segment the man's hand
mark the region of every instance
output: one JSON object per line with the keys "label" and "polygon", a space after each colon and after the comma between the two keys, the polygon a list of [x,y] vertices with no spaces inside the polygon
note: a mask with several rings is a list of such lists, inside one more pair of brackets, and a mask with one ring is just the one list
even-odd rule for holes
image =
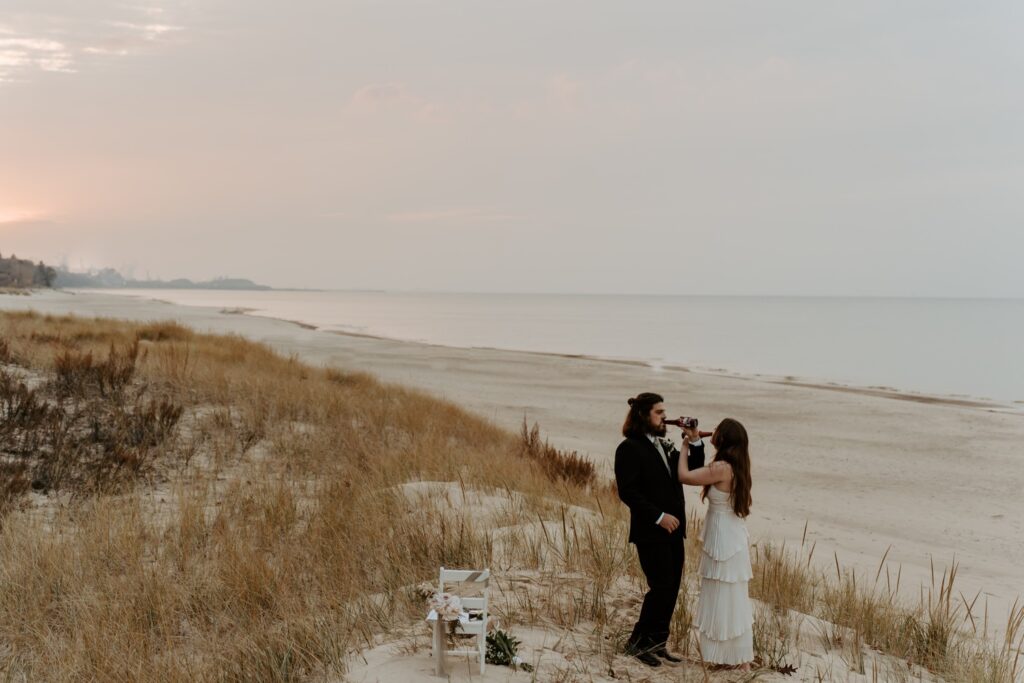
{"label": "man's hand", "polygon": [[664,513],[658,525],[670,533],[674,532],[680,525],[679,519],[672,515],[667,513]]}
{"label": "man's hand", "polygon": [[683,431],[687,438],[688,442],[699,442],[701,438],[699,432],[697,428],[690,429],[688,428],[684,428]]}

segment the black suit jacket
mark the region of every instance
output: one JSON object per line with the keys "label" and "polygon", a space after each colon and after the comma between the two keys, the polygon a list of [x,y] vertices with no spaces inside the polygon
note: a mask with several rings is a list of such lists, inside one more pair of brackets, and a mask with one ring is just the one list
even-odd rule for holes
{"label": "black suit jacket", "polygon": [[[666,450],[670,468],[666,468],[665,463],[656,447],[646,436],[625,438],[617,448],[614,467],[619,498],[630,508],[630,525],[629,542],[640,543],[655,541],[668,541],[674,537],[685,538],[686,518],[682,484],[678,481],[678,471],[681,457],[678,449]],[[704,448],[702,444],[689,446],[688,460],[689,470],[704,466]],[[674,514],[680,521],[680,527],[672,534],[656,524],[657,520],[662,513]]]}

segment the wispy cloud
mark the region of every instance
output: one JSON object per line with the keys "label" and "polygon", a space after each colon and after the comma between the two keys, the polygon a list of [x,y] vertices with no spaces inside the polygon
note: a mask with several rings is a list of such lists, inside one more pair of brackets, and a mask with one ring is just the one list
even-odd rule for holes
{"label": "wispy cloud", "polygon": [[84,54],[97,55],[126,56],[130,54],[130,50],[124,47],[116,47],[112,45],[105,46],[101,45],[92,45],[86,47],[82,50]]}
{"label": "wispy cloud", "polygon": [[10,80],[20,71],[32,69],[53,72],[74,72],[72,54],[64,44],[56,40],[18,35],[4,27],[0,39],[0,82]]}
{"label": "wispy cloud", "polygon": [[154,23],[146,23],[142,24],[127,22],[110,22],[113,26],[133,32],[146,41],[155,41],[167,34],[183,30],[184,27],[166,24]]}
{"label": "wispy cloud", "polygon": [[169,23],[164,8],[152,6],[127,7],[122,5],[109,10],[123,17],[111,17],[105,21],[86,20],[72,16],[57,16],[28,13],[17,15],[12,23],[0,24],[0,83],[31,80],[33,73],[44,72],[76,73],[88,57],[103,56],[123,57],[166,41],[171,36],[183,31],[185,27]]}
{"label": "wispy cloud", "polygon": [[61,43],[53,40],[30,38],[16,37],[14,38],[0,38],[0,48],[22,48],[27,50],[49,52],[64,51],[66,47]]}

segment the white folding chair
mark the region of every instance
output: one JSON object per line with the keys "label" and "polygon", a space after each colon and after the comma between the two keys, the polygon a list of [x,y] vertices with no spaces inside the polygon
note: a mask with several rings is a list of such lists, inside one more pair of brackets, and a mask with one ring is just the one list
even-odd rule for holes
{"label": "white folding chair", "polygon": [[[439,578],[439,592],[447,592],[459,596],[464,611],[471,613],[474,618],[479,612],[481,619],[471,618],[467,621],[460,620],[456,632],[476,636],[476,649],[445,650],[442,655],[437,648],[446,648],[446,639],[434,644],[434,656],[443,661],[443,655],[456,655],[478,656],[480,666],[480,673],[484,674],[486,649],[489,570],[454,570],[441,567]],[[458,584],[459,588],[446,590],[447,584]]]}

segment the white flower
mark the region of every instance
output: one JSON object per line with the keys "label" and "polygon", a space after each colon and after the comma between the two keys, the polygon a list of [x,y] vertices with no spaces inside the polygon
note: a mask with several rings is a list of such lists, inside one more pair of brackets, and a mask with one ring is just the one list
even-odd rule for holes
{"label": "white flower", "polygon": [[435,593],[431,598],[429,602],[429,607],[437,613],[439,619],[446,621],[453,621],[458,619],[462,611],[461,600],[459,596],[448,593]]}

